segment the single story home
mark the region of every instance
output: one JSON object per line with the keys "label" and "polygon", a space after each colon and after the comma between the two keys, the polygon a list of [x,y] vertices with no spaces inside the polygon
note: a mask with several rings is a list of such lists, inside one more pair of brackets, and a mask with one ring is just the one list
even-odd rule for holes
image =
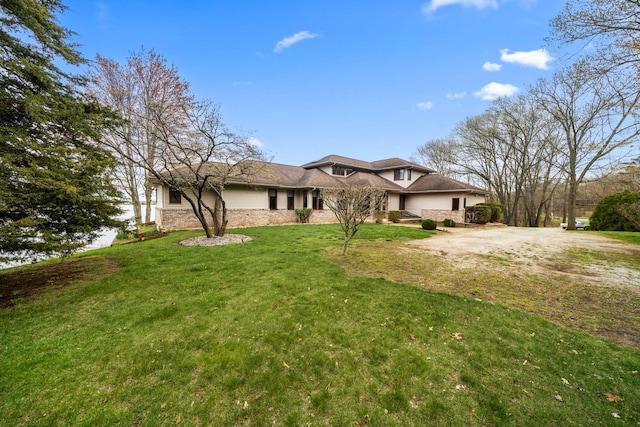
{"label": "single story home", "polygon": [[[293,223],[297,220],[295,208],[313,208],[309,222],[314,223],[336,222],[336,218],[332,212],[324,207],[321,190],[325,188],[338,187],[347,184],[368,185],[386,190],[387,198],[385,210],[400,210],[413,217],[439,221],[450,218],[458,222],[464,222],[466,207],[486,201],[487,191],[438,174],[426,167],[398,158],[369,162],[330,154],[322,159],[299,166],[294,166],[272,163],[261,163],[261,167],[250,180],[230,179],[223,189],[223,198],[226,204],[229,227]],[[156,194],[157,200],[155,217],[158,227],[165,230],[188,229],[200,228],[189,203],[182,199],[180,193],[156,181]],[[212,204],[215,196],[212,191],[206,202]]]}

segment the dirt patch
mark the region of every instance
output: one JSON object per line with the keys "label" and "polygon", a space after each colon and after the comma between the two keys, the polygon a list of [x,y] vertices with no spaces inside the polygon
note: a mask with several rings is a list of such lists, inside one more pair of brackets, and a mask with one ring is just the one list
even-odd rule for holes
{"label": "dirt patch", "polygon": [[582,231],[566,231],[559,228],[523,228],[495,225],[482,228],[449,228],[447,233],[441,233],[428,239],[409,242],[412,245],[432,254],[443,255],[454,260],[454,265],[463,268],[482,268],[490,258],[504,261],[501,268],[540,274],[566,274],[582,276],[588,276],[590,280],[604,286],[622,286],[640,292],[640,269],[636,266],[616,263],[612,265],[607,258],[640,256],[640,249],[636,246],[614,241],[604,236]]}
{"label": "dirt patch", "polygon": [[31,266],[26,266],[6,272],[0,272],[0,308],[5,308],[21,304],[39,295],[46,289],[58,287],[62,287],[81,282],[91,282],[96,278],[117,272],[120,267],[115,259],[107,257],[91,257],[78,259],[70,259],[59,262],[53,262]]}

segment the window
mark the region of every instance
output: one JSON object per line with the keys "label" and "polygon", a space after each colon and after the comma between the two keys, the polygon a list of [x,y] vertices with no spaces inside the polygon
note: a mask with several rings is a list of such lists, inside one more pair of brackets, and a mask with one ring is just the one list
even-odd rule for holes
{"label": "window", "polygon": [[169,203],[172,204],[181,204],[181,193],[178,191],[170,188],[169,193]]}
{"label": "window", "polygon": [[277,210],[277,190],[273,189],[269,189],[269,206],[270,210]]}
{"label": "window", "polygon": [[463,208],[466,208],[467,201],[466,196],[463,200]]}
{"label": "window", "polygon": [[288,191],[287,192],[287,209],[290,210],[294,210],[294,191],[290,190]]}
{"label": "window", "polygon": [[459,211],[460,207],[460,198],[453,198],[452,201],[452,211]]}
{"label": "window", "polygon": [[411,174],[412,170],[410,169],[408,169],[407,172],[407,180],[410,181],[411,181],[412,177],[411,179]]}
{"label": "window", "polygon": [[399,180],[404,180],[405,174],[405,170],[403,169],[397,169],[395,170],[394,171],[394,180],[398,181]]}
{"label": "window", "polygon": [[315,190],[312,194],[312,208],[316,210],[322,210],[323,208],[323,201],[321,193],[319,190]]}
{"label": "window", "polygon": [[349,175],[354,172],[354,170],[340,166],[335,165],[333,166],[332,167],[332,174],[335,175],[344,176]]}
{"label": "window", "polygon": [[303,208],[307,208],[308,206],[308,190],[303,190]]}

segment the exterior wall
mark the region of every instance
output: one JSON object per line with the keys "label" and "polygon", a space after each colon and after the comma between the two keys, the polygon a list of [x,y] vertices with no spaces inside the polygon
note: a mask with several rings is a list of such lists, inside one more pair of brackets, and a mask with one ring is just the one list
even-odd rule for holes
{"label": "exterior wall", "polygon": [[266,188],[256,188],[258,189],[236,186],[230,186],[224,190],[223,196],[227,206],[239,209],[268,209],[268,192]]}
{"label": "exterior wall", "polygon": [[416,180],[420,177],[426,174],[418,172],[412,169],[411,176],[411,180],[408,179],[408,169],[405,169],[404,180],[394,180],[394,170],[389,170],[376,174],[389,181],[406,188],[412,184]]}
{"label": "exterior wall", "polygon": [[[292,224],[297,222],[297,218],[294,210],[278,209],[280,210],[258,209],[227,209],[228,227],[232,228],[237,227],[260,226],[283,224]],[[170,209],[156,208],[156,223],[163,231],[200,229],[201,225],[193,213],[192,208],[176,208]],[[335,216],[329,209],[323,210],[313,210],[308,222],[317,224],[338,222]],[[212,224],[212,218],[207,214],[209,224]]]}
{"label": "exterior wall", "polygon": [[398,210],[399,208],[399,194],[395,193],[388,193],[388,203],[387,210]]}
{"label": "exterior wall", "polygon": [[442,222],[446,219],[451,219],[458,223],[464,223],[465,217],[465,210],[453,211],[449,210],[429,209],[422,209],[420,215],[422,219],[432,219],[438,222]]}

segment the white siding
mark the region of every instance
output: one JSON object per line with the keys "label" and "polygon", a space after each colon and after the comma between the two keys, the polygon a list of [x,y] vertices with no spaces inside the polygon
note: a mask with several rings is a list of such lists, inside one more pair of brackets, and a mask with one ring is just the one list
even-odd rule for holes
{"label": "white siding", "polygon": [[[268,194],[267,190],[263,188],[259,189],[236,187],[230,187],[225,189],[223,195],[227,208],[232,209],[269,209],[268,198]],[[279,193],[277,197],[281,197]],[[279,202],[278,206],[280,206],[280,199]]]}

